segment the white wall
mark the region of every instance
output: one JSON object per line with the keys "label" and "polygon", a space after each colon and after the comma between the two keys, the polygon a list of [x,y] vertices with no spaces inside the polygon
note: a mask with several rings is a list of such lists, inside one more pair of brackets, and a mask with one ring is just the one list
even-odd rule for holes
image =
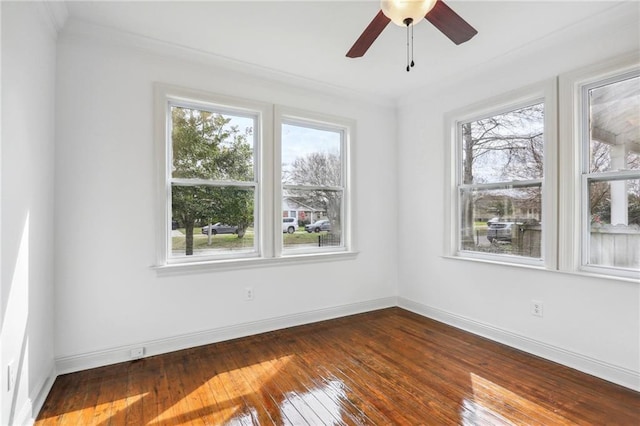
{"label": "white wall", "polygon": [[[54,377],[53,310],[54,284],[53,222],[54,200],[54,113],[56,32],[45,7],[38,3],[18,3],[2,2],[2,93],[1,198],[2,214],[0,225],[2,235],[1,258],[1,337],[1,391],[0,424],[22,424],[29,421],[41,405]],[[7,387],[7,366],[11,361],[17,370],[16,384],[10,392]]]}
{"label": "white wall", "polygon": [[[398,125],[400,136],[399,169],[400,223],[417,222],[413,212],[429,212],[428,225],[413,235],[401,234],[399,238],[399,288],[400,304],[416,311],[513,345],[640,390],[640,287],[635,283],[443,258],[443,233],[438,225],[444,223],[445,212],[443,207],[445,166],[444,114],[492,97],[625,52],[639,51],[638,3],[632,2],[612,12],[598,17],[599,21],[586,21],[502,57],[493,59],[482,67],[472,69],[467,80],[446,82],[440,87],[422,92],[419,100],[406,102],[400,107]],[[530,315],[531,299],[544,301],[544,319]]]}
{"label": "white wall", "polygon": [[[396,179],[395,114],[393,106],[379,106],[330,93],[323,93],[223,70],[204,57],[198,63],[172,56],[165,57],[109,41],[119,39],[99,29],[70,24],[62,33],[58,47],[56,189],[56,308],[55,352],[61,372],[127,359],[129,347],[143,345],[151,353],[335,315],[395,304],[397,285],[396,232],[382,232],[381,225],[396,223],[395,199]],[[354,221],[361,253],[353,260],[159,277],[151,267],[155,260],[154,197],[153,82],[160,82],[357,119],[356,161],[357,213]],[[254,286],[255,300],[247,303],[242,298],[245,286]],[[133,45],[140,40],[124,41]]]}

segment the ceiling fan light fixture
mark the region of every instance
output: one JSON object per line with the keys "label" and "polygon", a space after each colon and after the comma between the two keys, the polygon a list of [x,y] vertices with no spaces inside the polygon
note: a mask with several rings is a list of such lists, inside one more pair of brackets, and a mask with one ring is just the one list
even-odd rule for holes
{"label": "ceiling fan light fixture", "polygon": [[397,25],[402,26],[407,26],[406,20],[411,19],[413,24],[420,22],[425,16],[436,4],[437,0],[381,0],[381,9],[384,15]]}

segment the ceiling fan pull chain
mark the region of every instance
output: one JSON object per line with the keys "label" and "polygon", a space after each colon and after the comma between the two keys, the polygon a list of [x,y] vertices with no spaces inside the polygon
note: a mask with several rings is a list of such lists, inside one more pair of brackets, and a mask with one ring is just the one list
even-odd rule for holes
{"label": "ceiling fan pull chain", "polygon": [[410,66],[413,67],[414,67],[415,63],[414,62],[414,27],[412,24],[411,29],[411,61]]}
{"label": "ceiling fan pull chain", "polygon": [[[406,71],[409,72],[411,67],[413,66],[413,32],[411,27],[411,50],[410,47],[410,36],[409,31],[410,33],[410,27],[413,21],[413,19],[411,18],[407,18],[403,21],[406,26],[407,30],[407,62]],[[411,51],[411,63],[410,60],[410,49]]]}

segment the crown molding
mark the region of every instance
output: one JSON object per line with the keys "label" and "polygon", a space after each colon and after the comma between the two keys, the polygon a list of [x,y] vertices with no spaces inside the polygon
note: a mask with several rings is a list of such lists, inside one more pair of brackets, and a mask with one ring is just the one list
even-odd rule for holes
{"label": "crown molding", "polygon": [[96,42],[108,46],[123,48],[134,49],[158,56],[214,67],[256,78],[264,79],[280,83],[292,87],[314,91],[325,96],[388,108],[396,108],[396,102],[395,98],[373,95],[346,87],[338,86],[281,71],[194,48],[101,25],[70,17],[60,35],[66,40],[83,43]]}

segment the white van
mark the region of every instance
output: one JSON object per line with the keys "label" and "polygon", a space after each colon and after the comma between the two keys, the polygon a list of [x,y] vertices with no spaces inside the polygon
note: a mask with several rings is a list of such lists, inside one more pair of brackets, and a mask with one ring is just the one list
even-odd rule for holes
{"label": "white van", "polygon": [[282,233],[286,232],[290,234],[294,233],[298,228],[298,222],[296,218],[290,217],[285,217],[287,218],[283,218],[282,229]]}

